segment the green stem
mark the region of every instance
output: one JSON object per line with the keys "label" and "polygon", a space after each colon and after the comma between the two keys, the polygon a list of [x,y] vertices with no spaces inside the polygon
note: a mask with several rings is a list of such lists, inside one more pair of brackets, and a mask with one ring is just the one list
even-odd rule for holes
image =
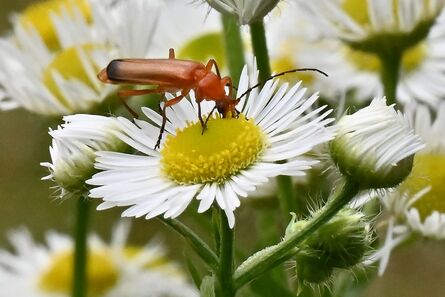
{"label": "green stem", "polygon": [[289,213],[297,211],[298,206],[297,205],[297,201],[294,187],[291,176],[278,176],[277,179],[278,186],[278,190],[277,194],[280,204],[282,210],[285,218],[290,218]]}
{"label": "green stem", "polygon": [[221,246],[220,253],[220,267],[218,276],[222,294],[223,297],[231,297],[235,296],[235,291],[233,287],[234,256],[234,234],[233,230],[229,226],[227,218],[224,211],[220,210],[220,219],[221,229],[220,234],[221,238],[220,242]]}
{"label": "green stem", "polygon": [[[251,24],[250,26],[251,36],[254,54],[256,56],[259,73],[259,81],[263,82],[271,76],[271,71],[269,58],[266,39],[264,26],[263,21],[259,21]],[[291,211],[295,211],[297,207],[296,202],[296,198],[291,177],[287,176],[280,176],[277,178],[278,186],[278,197],[284,214],[286,218]]]}
{"label": "green stem", "polygon": [[239,288],[250,281],[254,279],[263,273],[273,268],[293,256],[295,248],[311,234],[317,230],[321,226],[328,221],[352,199],[359,192],[359,186],[352,182],[347,181],[344,185],[341,190],[334,192],[324,207],[323,210],[313,217],[306,227],[299,232],[293,234],[281,242],[274,246],[268,247],[252,256],[239,266],[235,273],[234,282],[235,288]]}
{"label": "green stem", "polygon": [[264,26],[263,21],[259,21],[251,24],[250,25],[251,38],[253,49],[254,54],[257,60],[257,64],[259,72],[259,81],[263,82],[270,77],[271,73],[269,58],[266,39]]}
{"label": "green stem", "polygon": [[388,105],[396,103],[397,91],[397,86],[398,82],[402,56],[402,52],[397,50],[392,50],[379,53],[379,58],[381,62],[381,81],[384,87],[384,95],[386,96]]}
{"label": "green stem", "polygon": [[238,85],[240,76],[245,63],[243,45],[240,31],[240,27],[237,23],[236,18],[232,16],[223,14],[222,17],[225,51],[228,63],[230,75],[234,84],[234,85]]}
{"label": "green stem", "polygon": [[218,259],[214,252],[210,248],[202,239],[189,228],[183,224],[179,221],[172,219],[165,219],[161,217],[157,217],[161,222],[170,227],[185,238],[189,242],[191,246],[195,251],[204,261],[206,263],[212,268],[212,270],[216,272],[218,268]]}
{"label": "green stem", "polygon": [[87,241],[87,237],[89,221],[89,202],[88,198],[84,197],[78,197],[76,218],[75,235],[74,234],[75,239],[74,262],[72,296],[75,297],[87,297],[87,262],[88,254]]}

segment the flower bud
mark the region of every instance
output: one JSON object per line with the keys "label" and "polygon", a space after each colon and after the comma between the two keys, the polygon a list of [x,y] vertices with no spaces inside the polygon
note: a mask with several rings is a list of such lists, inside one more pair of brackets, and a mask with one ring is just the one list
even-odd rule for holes
{"label": "flower bud", "polygon": [[[311,283],[320,283],[325,281],[332,275],[334,268],[348,268],[360,263],[363,257],[371,248],[372,237],[369,224],[362,213],[350,208],[345,208],[329,221],[323,225],[308,237],[301,245],[296,256],[297,268],[297,274],[299,281],[303,281]],[[299,232],[307,224],[308,220],[303,220],[297,221],[294,215],[286,230],[286,237],[295,232]]]}
{"label": "flower bud", "polygon": [[48,133],[54,138],[50,150],[52,163],[48,162],[41,163],[41,165],[49,169],[50,174],[42,179],[51,179],[58,185],[60,192],[60,197],[76,193],[81,193],[86,190],[85,181],[90,178],[96,171],[94,167],[95,153],[102,150],[109,150],[119,152],[125,151],[128,147],[115,135],[120,131],[117,123],[115,119],[101,116],[91,115],[80,115],[64,116],[65,123],[60,126],[57,130],[52,130]]}
{"label": "flower bud", "polygon": [[331,157],[343,175],[358,184],[362,189],[394,187],[404,180],[411,173],[414,153],[424,147],[419,136],[415,135],[406,118],[392,106],[386,106],[386,98],[375,98],[370,105],[350,115],[342,116],[337,125],[337,135],[330,144]]}

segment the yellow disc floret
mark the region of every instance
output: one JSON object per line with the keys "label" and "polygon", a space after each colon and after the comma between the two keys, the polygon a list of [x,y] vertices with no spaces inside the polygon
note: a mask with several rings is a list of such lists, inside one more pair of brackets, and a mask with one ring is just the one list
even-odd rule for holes
{"label": "yellow disc floret", "polygon": [[425,188],[431,186],[431,190],[418,200],[413,205],[419,212],[422,219],[424,219],[430,215],[433,211],[437,211],[441,213],[445,213],[445,155],[437,153],[431,153],[427,154],[418,154],[415,156],[413,169],[411,175],[401,184],[400,191],[406,191],[411,194],[414,194]]}
{"label": "yellow disc floret", "polygon": [[190,124],[185,128],[181,130],[178,129],[175,136],[168,136],[164,146],[161,152],[162,157],[161,160],[163,175],[179,184],[192,184],[212,182],[222,183],[228,178],[247,168],[255,162],[261,154],[266,146],[266,140],[263,131],[251,120],[247,120],[242,114],[237,118],[213,118],[208,121],[206,130],[203,134],[200,122]]}
{"label": "yellow disc floret", "polygon": [[42,38],[47,46],[52,50],[57,50],[60,46],[57,36],[56,31],[51,19],[51,14],[60,14],[64,10],[69,13],[73,13],[76,9],[81,12],[88,22],[91,18],[91,11],[87,0],[46,0],[48,1],[39,2],[30,6],[20,15],[19,20],[21,24],[25,26],[25,28],[34,28]]}
{"label": "yellow disc floret", "polygon": [[[118,269],[112,259],[111,253],[105,250],[101,251],[93,250],[88,253],[87,279],[88,291],[88,296],[100,296],[115,285],[119,276]],[[70,294],[72,287],[73,255],[73,250],[67,250],[54,256],[51,262],[41,276],[39,284],[41,289],[49,293],[57,293]]]}

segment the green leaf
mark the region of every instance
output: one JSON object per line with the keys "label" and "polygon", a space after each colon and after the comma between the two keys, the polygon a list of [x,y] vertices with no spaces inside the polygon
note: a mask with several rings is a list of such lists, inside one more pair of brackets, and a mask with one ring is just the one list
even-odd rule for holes
{"label": "green leaf", "polygon": [[197,288],[199,288],[202,280],[200,275],[197,269],[193,263],[191,258],[193,256],[186,252],[184,252],[184,256],[186,261],[186,264],[191,276],[194,283]]}

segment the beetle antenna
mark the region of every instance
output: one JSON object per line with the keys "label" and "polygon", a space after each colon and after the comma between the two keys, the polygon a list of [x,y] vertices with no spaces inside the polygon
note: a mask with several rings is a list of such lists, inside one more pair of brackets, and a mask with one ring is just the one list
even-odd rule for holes
{"label": "beetle antenna", "polygon": [[271,75],[271,76],[262,82],[260,82],[249,88],[241,95],[236,99],[239,100],[245,96],[253,90],[258,87],[264,84],[268,81],[277,77],[282,76],[289,73],[301,72],[306,71],[312,71],[317,72],[327,77],[328,77],[328,74],[316,68],[300,68],[296,69],[293,69],[278,73],[278,74]]}

